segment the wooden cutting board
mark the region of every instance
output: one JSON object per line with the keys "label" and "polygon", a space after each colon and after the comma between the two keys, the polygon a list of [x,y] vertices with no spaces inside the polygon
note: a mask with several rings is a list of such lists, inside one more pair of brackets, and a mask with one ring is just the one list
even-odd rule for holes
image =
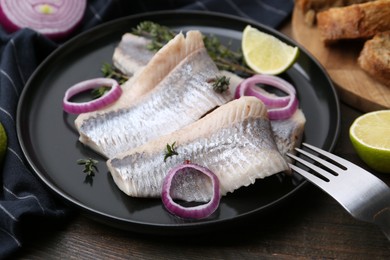
{"label": "wooden cutting board", "polygon": [[317,28],[309,26],[304,22],[304,16],[301,10],[295,8],[292,17],[292,31],[293,37],[296,41],[304,46],[310,53],[314,55],[327,71],[337,88],[340,99],[363,112],[368,112],[377,110],[390,108],[390,86],[386,86],[378,82],[363,71],[357,64],[357,59],[364,43],[363,41],[350,41],[336,44],[326,47],[320,39],[320,34]]}

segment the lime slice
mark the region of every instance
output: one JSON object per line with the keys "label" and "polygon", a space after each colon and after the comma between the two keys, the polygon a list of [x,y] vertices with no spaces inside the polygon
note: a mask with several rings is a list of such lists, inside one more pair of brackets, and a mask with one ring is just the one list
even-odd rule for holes
{"label": "lime slice", "polygon": [[242,43],[242,49],[245,61],[250,68],[256,72],[262,74],[274,75],[279,74],[287,70],[295,61],[299,55],[299,51],[298,47],[293,47],[285,43],[273,36],[262,32],[248,25],[247,25],[243,32]]}
{"label": "lime slice", "polygon": [[371,112],[361,116],[354,121],[350,128],[350,139],[359,157],[371,168],[379,172],[390,173],[390,110],[382,110],[380,111]]}
{"label": "lime slice", "polygon": [[0,122],[0,163],[1,165],[4,156],[6,152],[7,146],[7,136],[4,128],[2,124]]}

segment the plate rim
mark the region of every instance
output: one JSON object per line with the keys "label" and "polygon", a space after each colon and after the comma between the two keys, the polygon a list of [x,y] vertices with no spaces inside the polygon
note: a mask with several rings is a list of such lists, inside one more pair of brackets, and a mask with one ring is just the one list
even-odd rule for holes
{"label": "plate rim", "polygon": [[[303,46],[292,39],[273,28],[252,20],[232,15],[213,12],[197,11],[167,10],[136,14],[118,18],[96,26],[77,35],[60,46],[46,57],[37,67],[31,75],[25,85],[19,99],[17,107],[16,124],[17,135],[22,152],[34,174],[45,185],[46,185],[55,196],[60,198],[66,203],[70,203],[96,221],[126,230],[136,231],[140,229],[131,227],[127,228],[122,225],[127,225],[142,226],[145,230],[141,233],[155,233],[149,228],[161,228],[165,231],[170,231],[176,234],[175,230],[178,231],[183,230],[201,232],[205,229],[211,230],[209,226],[218,227],[226,223],[236,222],[240,220],[251,216],[256,215],[260,212],[268,211],[283,203],[289,198],[307,185],[308,181],[304,180],[293,189],[277,199],[262,207],[254,209],[243,214],[231,218],[214,220],[202,222],[191,222],[176,224],[166,224],[146,223],[136,220],[128,220],[99,211],[87,205],[82,204],[58,188],[61,188],[53,184],[44,177],[28,153],[28,149],[23,136],[23,129],[21,129],[22,107],[27,102],[23,102],[26,98],[29,87],[43,68],[53,59],[62,54],[62,52],[84,38],[96,32],[122,22],[133,20],[150,18],[162,16],[181,15],[190,15],[202,17],[212,17],[218,19],[226,19],[235,22],[246,23],[258,28],[268,30],[278,37],[289,43],[294,44],[304,51],[320,70],[327,80],[333,96],[337,118],[335,119],[336,129],[328,147],[323,149],[332,152],[339,137],[340,131],[340,122],[341,118],[339,98],[336,90],[326,70],[312,54]],[[107,220],[115,219],[115,223],[107,223]]]}

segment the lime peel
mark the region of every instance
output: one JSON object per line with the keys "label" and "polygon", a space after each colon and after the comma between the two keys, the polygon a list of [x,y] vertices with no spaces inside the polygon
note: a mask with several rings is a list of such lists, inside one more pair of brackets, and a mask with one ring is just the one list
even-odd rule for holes
{"label": "lime peel", "polygon": [[2,124],[0,122],[0,164],[1,164],[6,152],[7,146],[7,137],[6,132]]}
{"label": "lime peel", "polygon": [[390,110],[382,110],[364,114],[354,121],[350,128],[350,139],[352,144],[360,158],[371,168],[379,172],[386,173],[390,173]]}

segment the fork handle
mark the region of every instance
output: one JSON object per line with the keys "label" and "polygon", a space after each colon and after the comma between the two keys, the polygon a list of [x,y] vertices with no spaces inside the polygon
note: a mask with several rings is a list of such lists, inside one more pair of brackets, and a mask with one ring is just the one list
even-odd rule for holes
{"label": "fork handle", "polygon": [[380,227],[383,232],[386,236],[389,241],[390,241],[390,208],[388,207],[386,208],[385,208],[376,214],[374,218],[374,223]]}

